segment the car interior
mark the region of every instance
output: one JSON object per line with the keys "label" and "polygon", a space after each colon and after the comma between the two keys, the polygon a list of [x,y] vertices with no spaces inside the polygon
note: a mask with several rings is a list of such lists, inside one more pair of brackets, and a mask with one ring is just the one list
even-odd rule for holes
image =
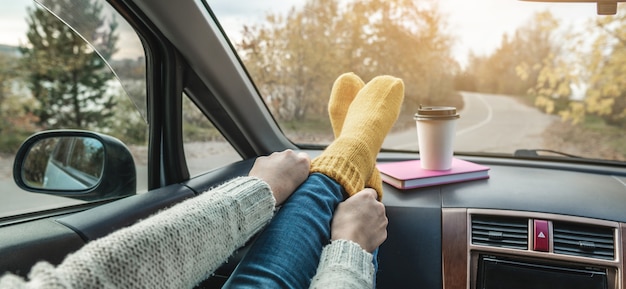
{"label": "car interior", "polygon": [[[535,152],[508,155],[455,153],[455,157],[489,167],[489,179],[478,180],[403,190],[385,183],[383,201],[389,221],[387,239],[380,248],[376,287],[382,288],[626,288],[626,166],[624,162],[555,156],[539,158]],[[148,144],[147,191],[137,194],[104,182],[84,194],[115,191],[121,193],[85,203],[0,218],[0,271],[26,276],[36,262],[44,260],[58,265],[66,255],[79,249],[88,242],[135,223],[186,199],[196,196],[234,177],[247,175],[256,157],[287,149],[303,151],[314,157],[322,153],[323,146],[292,142],[275,121],[231,43],[211,8],[211,0],[185,1],[149,0],[111,0],[107,3],[128,21],[141,40],[146,57]],[[183,146],[182,101],[186,95],[232,146],[242,159],[196,175],[191,174]],[[120,152],[106,154],[100,180],[111,180],[127,163],[114,157],[131,154],[107,137],[103,145],[110,153],[114,147]],[[245,246],[239,250],[218,270],[197,288],[221,288],[246,250]],[[376,160],[381,164],[420,158],[417,151],[383,149]],[[15,160],[14,173],[19,187],[29,187],[21,178],[22,166],[33,141],[24,143]],[[101,135],[86,131],[61,130],[46,136],[73,136],[105,139]],[[128,183],[132,188],[138,180],[128,174]],[[68,197],[62,191],[48,193]]]}

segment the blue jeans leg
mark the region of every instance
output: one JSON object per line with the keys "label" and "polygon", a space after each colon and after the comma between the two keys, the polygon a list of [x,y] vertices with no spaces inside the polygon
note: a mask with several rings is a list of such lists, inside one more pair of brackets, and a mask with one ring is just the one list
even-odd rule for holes
{"label": "blue jeans leg", "polygon": [[335,208],[343,199],[343,188],[332,179],[322,174],[314,173],[301,185],[283,205],[276,214],[271,222],[257,238],[246,255],[235,270],[223,288],[308,288],[318,266],[323,246],[327,245],[330,239],[330,225]]}

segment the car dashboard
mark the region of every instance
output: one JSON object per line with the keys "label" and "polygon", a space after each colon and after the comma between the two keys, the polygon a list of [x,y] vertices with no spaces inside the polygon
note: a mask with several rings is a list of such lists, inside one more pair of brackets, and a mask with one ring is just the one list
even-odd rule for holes
{"label": "car dashboard", "polygon": [[[496,157],[458,155],[462,159],[488,166],[491,178],[401,191],[385,183],[383,201],[389,221],[387,239],[378,250],[379,265],[376,280],[378,288],[624,288],[625,273],[624,252],[626,217],[626,168],[619,166]],[[76,250],[86,243],[129,225],[176,203],[206,191],[215,185],[237,176],[246,175],[254,162],[252,158],[202,174],[182,183],[178,183],[145,193],[128,197],[77,212],[53,216],[7,227],[0,232],[0,269],[25,276],[36,261],[44,260],[57,265],[66,254]],[[197,288],[221,288],[246,250],[245,246],[236,252],[229,260]],[[381,152],[377,161],[386,162],[415,159],[418,154]],[[304,150],[313,158],[321,150]]]}
{"label": "car dashboard", "polygon": [[[486,179],[416,189],[400,190],[385,184],[384,201],[389,219],[388,238],[380,249],[379,288],[394,288],[419,284],[425,288],[624,288],[624,275],[623,228],[626,224],[626,169],[585,164],[505,158],[461,157],[461,158],[488,166],[490,178]],[[383,154],[379,161],[412,159],[415,155]]]}

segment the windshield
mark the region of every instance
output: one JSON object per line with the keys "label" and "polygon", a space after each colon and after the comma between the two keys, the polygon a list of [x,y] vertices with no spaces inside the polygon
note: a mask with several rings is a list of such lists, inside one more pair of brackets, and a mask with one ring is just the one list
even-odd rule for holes
{"label": "windshield", "polygon": [[336,77],[345,72],[354,72],[366,82],[378,74],[389,74],[402,78],[405,84],[405,102],[399,119],[383,145],[385,149],[418,151],[415,117],[419,105],[456,106],[461,116],[456,126],[455,153],[511,155],[520,150],[540,151],[540,155],[554,151],[587,158],[624,161],[626,157],[626,20],[626,8],[622,3],[615,16],[598,16],[595,3],[541,3],[510,0],[436,1],[380,0],[356,1],[338,0],[242,1],[208,0],[209,4],[269,109],[285,134],[296,144],[328,144],[333,138],[326,110],[331,86]]}

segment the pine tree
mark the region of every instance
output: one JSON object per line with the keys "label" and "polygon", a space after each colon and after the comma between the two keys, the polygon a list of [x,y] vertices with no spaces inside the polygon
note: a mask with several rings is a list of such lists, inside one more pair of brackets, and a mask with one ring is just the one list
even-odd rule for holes
{"label": "pine tree", "polygon": [[[68,26],[45,9],[38,7],[29,10],[27,19],[28,27],[27,35],[28,43],[20,48],[22,55],[22,66],[26,73],[27,83],[34,97],[39,102],[39,106],[30,108],[37,117],[44,128],[73,128],[92,129],[113,115],[114,99],[107,91],[110,87],[106,83],[115,76],[110,71],[106,62],[113,55],[118,37],[115,32],[117,25],[116,19],[108,20],[104,17],[101,4],[88,0],[79,1],[61,0],[56,4],[74,8]],[[54,11],[54,7],[47,7]],[[59,2],[72,2],[61,4]],[[90,44],[83,39],[88,39]]]}

